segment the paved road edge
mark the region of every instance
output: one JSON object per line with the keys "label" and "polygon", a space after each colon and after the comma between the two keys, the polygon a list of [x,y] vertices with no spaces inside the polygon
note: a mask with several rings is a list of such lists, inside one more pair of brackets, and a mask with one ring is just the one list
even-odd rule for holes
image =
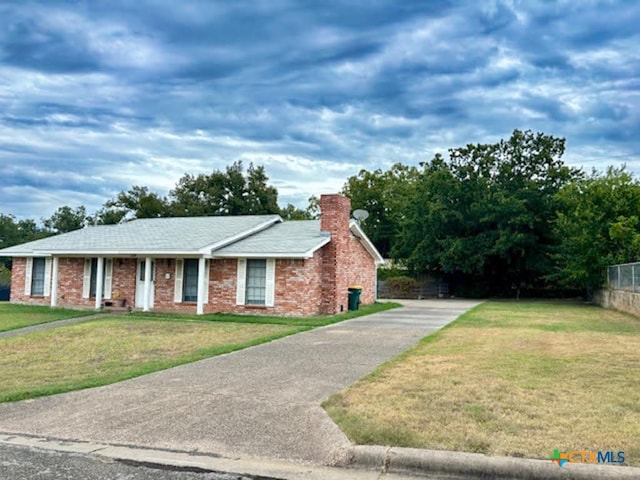
{"label": "paved road edge", "polygon": [[[306,465],[277,460],[238,457],[230,458],[201,453],[136,447],[132,446],[67,440],[4,432],[0,432],[0,445],[39,449],[75,455],[87,455],[100,457],[109,461],[118,461],[133,465],[162,469],[181,470],[195,472],[208,472],[223,473],[261,479],[304,480],[375,480],[380,479],[380,472],[351,470],[338,467],[326,467],[315,465]],[[406,476],[384,476],[390,480],[405,480]]]}
{"label": "paved road edge", "polygon": [[611,466],[587,464],[566,464],[562,467],[548,460],[538,460],[508,457],[496,457],[473,453],[378,446],[354,446],[350,451],[348,461],[340,466],[358,469],[368,469],[380,472],[421,475],[427,474],[440,475],[450,475],[459,478],[478,478],[544,480],[551,479],[596,480],[640,479],[640,468],[623,466]]}

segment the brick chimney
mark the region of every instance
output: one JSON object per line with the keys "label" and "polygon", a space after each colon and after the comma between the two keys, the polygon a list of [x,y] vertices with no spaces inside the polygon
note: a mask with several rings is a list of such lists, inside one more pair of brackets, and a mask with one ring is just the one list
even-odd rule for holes
{"label": "brick chimney", "polygon": [[338,194],[321,195],[320,201],[321,223],[321,231],[330,233],[331,240],[324,250],[323,255],[322,282],[322,312],[329,314],[337,313],[348,308],[348,281],[349,249],[350,233],[349,228],[351,209],[350,199]]}

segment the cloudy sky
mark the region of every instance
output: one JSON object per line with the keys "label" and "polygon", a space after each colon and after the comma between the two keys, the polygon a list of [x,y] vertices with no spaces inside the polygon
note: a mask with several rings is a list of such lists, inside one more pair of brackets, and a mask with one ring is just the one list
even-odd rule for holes
{"label": "cloudy sky", "polygon": [[48,217],[59,205],[85,205],[91,213],[121,190],[140,183],[164,195],[184,173],[212,172],[238,160],[264,165],[272,182],[280,191],[280,202],[305,206],[308,195],[339,191],[346,178],[365,169],[386,168],[396,162],[415,164],[449,148],[507,138],[515,127],[567,137],[566,162],[589,169],[626,163],[630,170],[640,174],[640,4],[634,1],[549,1],[269,0],[58,0],[1,0],[0,11],[0,213],[32,218]]}

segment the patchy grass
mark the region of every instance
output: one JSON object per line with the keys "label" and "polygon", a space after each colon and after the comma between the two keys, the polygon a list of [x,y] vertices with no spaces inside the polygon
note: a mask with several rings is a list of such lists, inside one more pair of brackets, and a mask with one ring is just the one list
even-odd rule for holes
{"label": "patchy grass", "polygon": [[148,318],[157,319],[166,319],[186,321],[191,320],[196,321],[245,323],[260,324],[273,324],[293,326],[316,327],[324,326],[350,319],[399,307],[402,305],[392,302],[383,302],[366,305],[361,305],[359,310],[355,311],[346,311],[337,315],[325,316],[297,317],[283,317],[252,315],[226,314],[222,313],[199,315],[191,315],[163,313],[137,313],[134,315]]}
{"label": "patchy grass", "polygon": [[[108,317],[84,323],[59,327],[0,340],[0,402],[19,400],[108,384],[186,363],[259,344],[298,332],[399,306],[393,302],[364,306],[361,310],[332,316],[303,318],[295,317],[270,317],[217,314],[200,316],[190,315],[134,313],[126,316]],[[25,307],[23,314],[26,321],[40,313],[46,321],[70,317],[65,312],[76,314],[90,314],[95,312],[84,312],[57,310],[46,307]]]}
{"label": "patchy grass", "polygon": [[0,332],[6,331],[59,320],[90,315],[97,312],[92,311],[73,310],[58,308],[51,308],[47,306],[19,305],[6,302],[0,302]]}
{"label": "patchy grass", "polygon": [[640,319],[623,313],[570,302],[487,302],[468,312],[446,328],[422,340],[419,344],[348,389],[337,394],[324,404],[330,415],[355,443],[467,451],[498,455],[548,459],[554,450],[623,450],[628,464],[640,466]]}
{"label": "patchy grass", "polygon": [[62,327],[0,340],[0,401],[13,401],[112,383],[148,373],[262,343],[307,329],[294,326],[228,323],[155,321],[137,318],[115,317]]}

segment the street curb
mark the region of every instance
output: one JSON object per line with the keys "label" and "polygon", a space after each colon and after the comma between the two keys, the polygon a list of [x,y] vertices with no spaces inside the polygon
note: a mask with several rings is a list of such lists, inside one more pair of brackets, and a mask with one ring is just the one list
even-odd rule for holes
{"label": "street curb", "polygon": [[5,432],[0,432],[0,445],[29,448],[75,455],[87,455],[137,466],[187,472],[208,472],[235,475],[243,479],[318,480],[379,480],[381,474],[369,470],[361,471],[334,467],[294,463],[284,460],[238,457],[230,458],[208,454],[193,452],[157,449],[124,445],[68,440]]}
{"label": "street curb", "polygon": [[538,460],[508,457],[494,457],[481,454],[448,451],[376,446],[355,446],[350,449],[348,462],[341,466],[358,469],[376,470],[383,473],[422,474],[435,474],[455,476],[457,478],[490,479],[563,480],[601,480],[640,479],[640,468],[634,467],[567,463],[562,467],[548,460]]}

